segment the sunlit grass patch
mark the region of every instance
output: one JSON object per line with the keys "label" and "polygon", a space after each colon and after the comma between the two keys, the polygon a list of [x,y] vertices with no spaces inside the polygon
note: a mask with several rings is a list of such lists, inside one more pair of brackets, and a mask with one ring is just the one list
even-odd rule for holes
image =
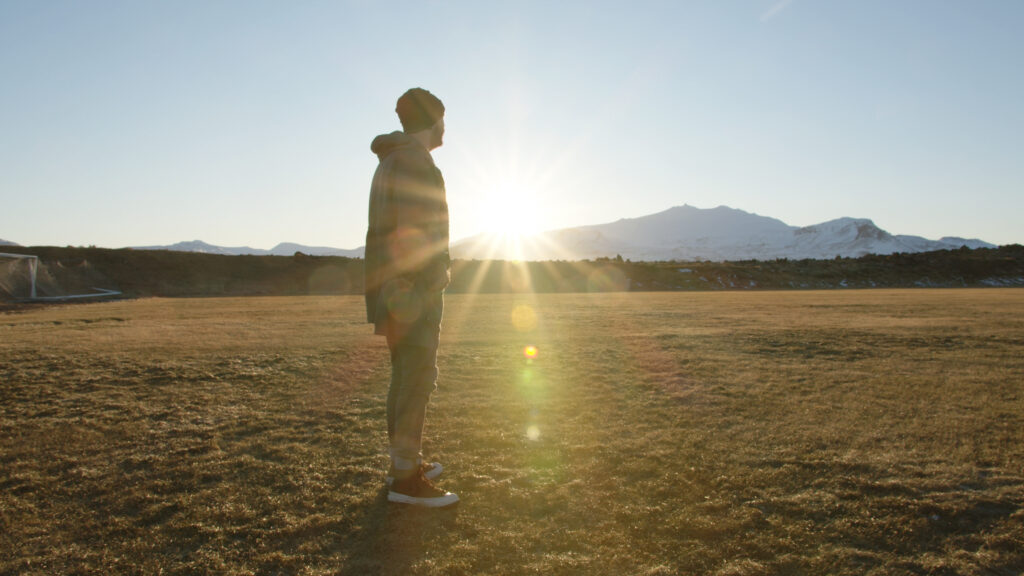
{"label": "sunlit grass patch", "polygon": [[1014,573],[1024,568],[1024,292],[1016,290],[449,296],[440,359],[441,381],[429,408],[426,450],[446,467],[439,483],[464,499],[459,508],[440,512],[399,508],[386,502],[384,408],[388,374],[386,347],[364,324],[361,298],[327,297],[131,301],[39,309],[0,316],[0,573],[101,573],[632,574],[715,573],[719,574]]}

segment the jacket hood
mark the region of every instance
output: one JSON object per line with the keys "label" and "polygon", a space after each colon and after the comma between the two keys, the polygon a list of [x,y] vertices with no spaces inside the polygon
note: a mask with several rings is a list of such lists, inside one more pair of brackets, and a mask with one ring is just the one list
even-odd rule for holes
{"label": "jacket hood", "polygon": [[420,146],[416,140],[403,132],[399,131],[380,135],[374,138],[370,147],[372,152],[376,154],[378,158],[382,160],[397,149],[409,146]]}

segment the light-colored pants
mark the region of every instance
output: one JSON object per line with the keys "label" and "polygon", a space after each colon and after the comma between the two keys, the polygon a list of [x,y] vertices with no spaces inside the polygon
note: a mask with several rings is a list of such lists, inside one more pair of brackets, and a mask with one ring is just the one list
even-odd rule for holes
{"label": "light-colored pants", "polygon": [[391,459],[395,473],[400,477],[404,471],[414,471],[422,460],[422,440],[426,408],[430,396],[435,389],[438,372],[436,363],[441,319],[443,312],[443,297],[441,292],[416,295],[418,313],[412,323],[404,324],[393,317],[386,337],[391,356],[392,373],[387,400],[387,424]]}
{"label": "light-colored pants", "polygon": [[403,471],[413,471],[422,460],[422,440],[426,409],[431,393],[435,390],[438,371],[436,365],[437,348],[407,343],[394,343],[389,341],[391,356],[392,374],[387,399],[387,419],[390,454],[395,471],[400,477]]}

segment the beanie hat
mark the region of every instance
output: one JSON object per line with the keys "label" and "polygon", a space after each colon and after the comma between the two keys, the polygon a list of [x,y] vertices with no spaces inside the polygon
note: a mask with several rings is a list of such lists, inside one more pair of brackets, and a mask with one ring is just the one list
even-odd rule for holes
{"label": "beanie hat", "polygon": [[421,88],[412,88],[404,93],[398,100],[396,110],[405,133],[412,133],[424,130],[433,126],[437,121],[443,117],[445,109],[443,103],[436,97],[428,91]]}

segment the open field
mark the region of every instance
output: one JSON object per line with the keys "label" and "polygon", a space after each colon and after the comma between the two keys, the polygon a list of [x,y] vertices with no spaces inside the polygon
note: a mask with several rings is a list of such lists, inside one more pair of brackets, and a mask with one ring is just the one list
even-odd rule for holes
{"label": "open field", "polygon": [[[388,377],[386,346],[368,333],[359,296],[322,296],[232,299],[155,299],[40,308],[0,315],[0,574],[862,574],[1020,574],[1024,569],[1024,289],[981,290],[461,295],[448,297],[440,361],[440,386],[429,411],[427,455],[444,463],[440,485],[459,493],[464,502],[450,511],[420,511],[386,503],[384,401]],[[534,361],[522,355],[527,344],[540,350]]]}

